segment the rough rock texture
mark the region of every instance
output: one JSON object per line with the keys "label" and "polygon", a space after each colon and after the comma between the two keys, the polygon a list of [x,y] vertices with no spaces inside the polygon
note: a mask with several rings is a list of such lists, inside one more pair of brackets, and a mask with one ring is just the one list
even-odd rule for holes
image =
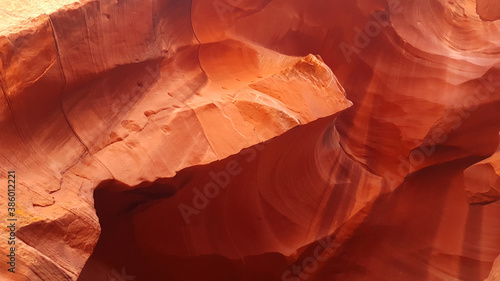
{"label": "rough rock texture", "polygon": [[[500,251],[499,152],[498,134],[500,130],[500,15],[497,1],[489,0],[359,0],[355,1],[295,0],[154,0],[8,1],[0,3],[0,128],[0,179],[6,183],[8,171],[17,171],[17,274],[0,271],[1,280],[387,280],[388,275],[400,280],[494,280],[497,276]],[[6,193],[0,193],[2,222],[7,219]],[[7,249],[7,239],[0,240],[0,248]],[[6,265],[6,255],[1,256],[0,263]]]}

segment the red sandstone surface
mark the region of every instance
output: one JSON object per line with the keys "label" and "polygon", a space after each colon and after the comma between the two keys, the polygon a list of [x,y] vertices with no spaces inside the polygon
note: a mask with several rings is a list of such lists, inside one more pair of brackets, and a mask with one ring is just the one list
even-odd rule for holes
{"label": "red sandstone surface", "polygon": [[[1,198],[0,280],[78,280],[195,281],[410,280],[500,280],[500,2],[493,0],[189,0],[15,0],[0,1],[0,182],[4,183]],[[15,211],[9,215],[8,179],[15,173]],[[7,227],[15,217],[15,264],[9,256],[12,233]]]}

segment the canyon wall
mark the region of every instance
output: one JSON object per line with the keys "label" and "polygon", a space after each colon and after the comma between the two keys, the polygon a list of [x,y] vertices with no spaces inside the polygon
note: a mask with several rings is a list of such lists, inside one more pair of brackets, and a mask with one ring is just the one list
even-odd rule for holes
{"label": "canyon wall", "polygon": [[[0,138],[0,179],[7,184],[9,170],[16,173],[16,273],[0,270],[0,279],[14,280],[387,280],[387,275],[402,280],[497,280],[500,249],[499,155],[500,105],[500,13],[496,1],[392,0],[325,1],[273,0],[91,0],[73,1],[53,0],[49,1],[7,1],[1,4],[0,47]],[[3,222],[9,218],[6,191],[1,196]],[[9,250],[7,230],[0,246]],[[0,262],[5,265],[10,258],[2,254]]]}

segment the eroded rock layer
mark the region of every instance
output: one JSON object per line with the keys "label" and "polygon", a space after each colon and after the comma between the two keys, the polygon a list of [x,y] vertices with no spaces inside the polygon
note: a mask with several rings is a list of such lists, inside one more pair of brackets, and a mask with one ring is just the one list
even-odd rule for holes
{"label": "eroded rock layer", "polygon": [[[0,270],[1,280],[336,280],[386,280],[387,275],[402,280],[497,280],[500,249],[499,171],[500,91],[500,6],[493,0],[359,0],[355,1],[293,0],[161,0],[79,1],[49,0],[45,1],[5,1],[0,4],[0,125],[0,179],[7,182],[7,171],[17,171],[18,265],[16,275]],[[1,193],[2,210],[7,208],[6,194]],[[0,240],[0,247],[7,249],[7,239]],[[4,265],[8,258],[3,254],[0,261]]]}
{"label": "eroded rock layer", "polygon": [[464,171],[465,177],[466,191],[471,203],[477,203],[482,204],[496,201],[500,199],[500,147],[493,155],[486,159],[471,166]]}

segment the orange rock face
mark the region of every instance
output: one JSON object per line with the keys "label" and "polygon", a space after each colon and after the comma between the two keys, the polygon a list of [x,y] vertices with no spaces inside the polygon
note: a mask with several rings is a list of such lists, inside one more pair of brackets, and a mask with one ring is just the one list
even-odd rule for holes
{"label": "orange rock face", "polygon": [[0,280],[183,280],[285,280],[498,280],[500,247],[500,114],[500,7],[497,1],[391,0],[326,1],[322,0],[158,0],[10,1],[0,2],[0,138],[0,178],[6,192],[0,192],[2,227]]}
{"label": "orange rock face", "polygon": [[492,270],[490,274],[487,279],[484,280],[489,281],[500,280],[500,256],[495,262]]}

